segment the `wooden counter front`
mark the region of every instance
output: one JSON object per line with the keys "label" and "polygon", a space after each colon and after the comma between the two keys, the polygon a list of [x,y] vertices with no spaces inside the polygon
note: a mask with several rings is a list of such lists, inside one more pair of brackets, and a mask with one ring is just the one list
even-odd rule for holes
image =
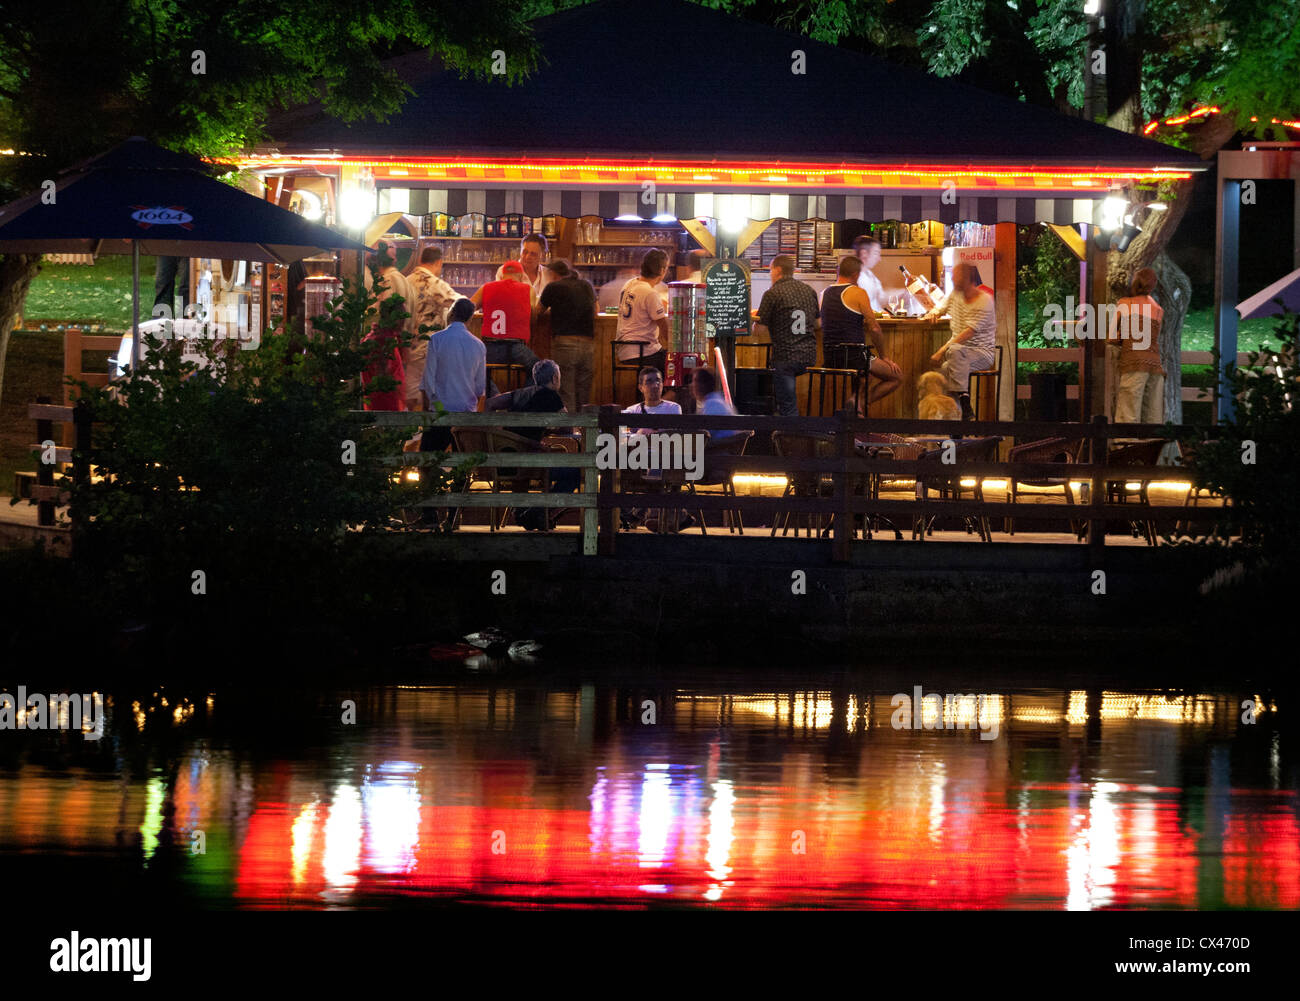
{"label": "wooden counter front", "polygon": [[[903,371],[902,385],[894,393],[870,406],[869,417],[914,419],[917,415],[917,380],[922,373],[935,367],[929,359],[950,337],[949,320],[899,319],[880,319],[886,357],[898,363]],[[611,345],[616,336],[617,320],[616,315],[602,314],[596,318],[593,357],[592,403],[598,404],[614,402],[622,406],[632,405],[638,399],[632,375],[620,375],[618,399],[614,396]],[[530,347],[540,359],[551,355],[551,332],[546,318],[534,326]],[[746,345],[770,343],[764,330],[760,335],[738,341],[737,364],[742,367],[757,364],[758,353],[745,351]],[[808,416],[807,400],[809,376],[803,375],[797,381],[797,396],[801,414]],[[992,413],[992,380],[984,380],[990,396],[981,407],[981,412]],[[476,314],[467,326],[478,335],[481,329],[481,315]],[[819,338],[818,365],[824,364]],[[813,400],[814,417],[817,403]]]}
{"label": "wooden counter front", "polygon": [[916,418],[918,401],[917,381],[923,373],[936,367],[930,358],[950,337],[949,320],[899,319],[880,319],[884,343],[885,357],[899,365],[903,374],[902,384],[895,392],[873,404],[869,410],[869,417]]}

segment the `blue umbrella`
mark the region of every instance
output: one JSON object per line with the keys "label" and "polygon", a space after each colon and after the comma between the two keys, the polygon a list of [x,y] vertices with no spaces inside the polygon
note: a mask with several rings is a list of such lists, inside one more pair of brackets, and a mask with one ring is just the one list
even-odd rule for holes
{"label": "blue umbrella", "polygon": [[139,254],[145,254],[280,262],[286,264],[332,249],[366,250],[363,244],[213,178],[211,166],[196,158],[168,151],[137,137],[58,175],[52,196],[45,189],[0,207],[0,253],[35,253],[131,254],[133,258],[133,366],[139,363]]}

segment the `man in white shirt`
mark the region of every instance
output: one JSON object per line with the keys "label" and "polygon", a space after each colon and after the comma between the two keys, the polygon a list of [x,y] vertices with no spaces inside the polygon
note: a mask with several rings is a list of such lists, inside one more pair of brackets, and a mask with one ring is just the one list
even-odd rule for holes
{"label": "man in white shirt", "polygon": [[[622,412],[629,414],[681,414],[681,406],[676,402],[662,399],[663,375],[658,369],[651,366],[644,366],[638,374],[638,388],[643,398],[642,402],[625,408]],[[650,427],[627,429],[633,434],[651,434],[654,429]]]}
{"label": "man in white shirt", "polygon": [[953,293],[947,298],[946,306],[950,319],[952,335],[949,341],[932,356],[932,362],[940,365],[940,370],[948,381],[949,393],[960,402],[964,420],[975,419],[969,396],[969,378],[971,372],[992,367],[995,358],[996,318],[994,299],[973,280],[972,265],[959,261],[953,268]]}
{"label": "man in white shirt", "polygon": [[[551,279],[542,265],[542,261],[547,252],[548,246],[545,236],[539,233],[531,233],[524,236],[521,241],[518,259],[523,268],[525,278],[532,290],[532,300],[535,304],[539,300],[541,292]],[[497,271],[495,277],[497,281],[504,277],[503,264]]]}
{"label": "man in white shirt", "polygon": [[663,370],[666,362],[666,344],[669,338],[669,330],[666,305],[656,288],[667,272],[667,255],[663,250],[651,249],[643,257],[640,276],[627,282],[621,292],[616,333],[616,339],[624,343],[619,344],[617,357],[620,362],[638,360],[641,364]]}
{"label": "man in white shirt", "polygon": [[880,261],[882,254],[880,242],[868,236],[859,236],[853,241],[852,250],[861,262],[861,268],[856,284],[866,292],[870,300],[872,309],[878,312],[886,312],[886,302],[882,283],[872,270]]}
{"label": "man in white shirt", "polygon": [[426,362],[428,343],[426,338],[431,331],[421,335],[418,328],[426,326],[441,330],[446,324],[446,314],[455,300],[463,297],[441,278],[443,266],[442,251],[436,247],[427,247],[422,251],[419,265],[406,278],[416,302],[407,309],[415,314],[415,339],[409,350],[409,359],[405,363],[404,389],[409,410],[419,410],[419,390]]}

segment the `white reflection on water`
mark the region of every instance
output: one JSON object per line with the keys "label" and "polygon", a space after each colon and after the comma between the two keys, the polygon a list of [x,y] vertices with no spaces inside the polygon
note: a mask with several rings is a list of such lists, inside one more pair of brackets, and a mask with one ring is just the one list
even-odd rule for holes
{"label": "white reflection on water", "polygon": [[1086,827],[1078,833],[1067,850],[1067,910],[1084,910],[1107,907],[1112,901],[1116,867],[1120,860],[1116,807],[1110,796],[1119,789],[1113,782],[1097,782],[1093,787]]}
{"label": "white reflection on water", "polygon": [[665,764],[647,764],[641,790],[640,809],[638,815],[638,857],[643,868],[656,867],[663,865],[667,849],[672,816],[671,807],[671,778],[667,772],[669,766]]}
{"label": "white reflection on water", "polygon": [[322,898],[337,903],[346,898],[355,887],[360,860],[362,836],[362,811],[360,797],[356,786],[340,782],[335,788],[325,827],[324,855],[322,861],[324,878],[328,888],[322,892]]}
{"label": "white reflection on water", "polygon": [[362,797],[366,834],[365,862],[368,868],[380,873],[395,874],[409,872],[414,868],[420,828],[420,795],[415,781],[421,766],[410,762],[394,761],[384,763],[378,767],[378,777],[367,778]]}
{"label": "white reflection on water", "polygon": [[736,800],[731,781],[721,780],[712,784],[713,798],[709,808],[709,818],[706,859],[709,877],[715,881],[704,894],[705,900],[716,901],[722,898],[723,888],[733,884],[726,878],[733,870],[726,864],[730,855],[734,827],[733,808]]}

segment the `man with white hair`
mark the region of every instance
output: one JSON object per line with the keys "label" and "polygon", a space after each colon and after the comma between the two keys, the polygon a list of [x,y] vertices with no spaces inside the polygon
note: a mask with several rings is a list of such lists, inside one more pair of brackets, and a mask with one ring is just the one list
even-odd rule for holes
{"label": "man with white hair", "polygon": [[[533,384],[511,392],[497,395],[488,401],[485,410],[490,411],[502,411],[540,413],[553,413],[566,412],[563,400],[559,392],[561,377],[560,367],[553,359],[543,359],[534,364],[532,372]],[[574,492],[578,487],[579,471],[575,468],[562,468],[554,471],[549,478],[548,491],[556,493]],[[546,509],[531,508],[516,513],[516,522],[527,530],[549,530],[549,522]],[[539,442],[545,435],[564,434],[568,428],[517,427],[510,430]]]}

